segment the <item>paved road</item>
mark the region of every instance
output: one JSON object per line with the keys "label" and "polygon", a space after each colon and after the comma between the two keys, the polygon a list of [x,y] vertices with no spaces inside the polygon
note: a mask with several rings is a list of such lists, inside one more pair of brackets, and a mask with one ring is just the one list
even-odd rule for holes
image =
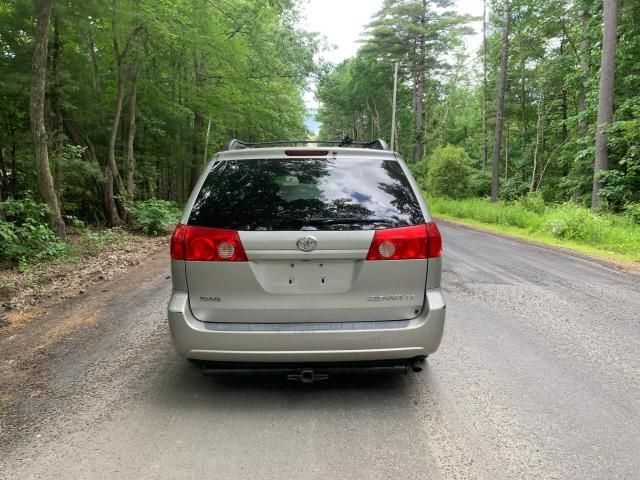
{"label": "paved road", "polygon": [[0,478],[140,478],[381,479],[530,478],[585,479],[640,479],[640,279],[572,256],[452,226],[442,226],[446,250],[444,279],[448,303],[447,331],[440,351],[429,360],[427,370],[420,375],[346,379],[306,386],[273,379],[205,379],[173,354],[164,320],[164,306],[170,287],[162,256],[154,257],[159,266],[124,291],[106,298],[94,322],[104,332],[86,340],[85,347],[51,364],[51,381],[56,387],[48,400],[40,400],[28,443],[1,454]]}

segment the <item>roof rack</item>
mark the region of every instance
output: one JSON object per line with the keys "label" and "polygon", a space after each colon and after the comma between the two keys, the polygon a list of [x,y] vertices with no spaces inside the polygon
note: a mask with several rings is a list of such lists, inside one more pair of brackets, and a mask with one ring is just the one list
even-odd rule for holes
{"label": "roof rack", "polygon": [[303,140],[272,141],[268,142],[247,142],[236,139],[232,140],[226,144],[223,150],[227,151],[232,150],[279,146],[303,146],[311,144],[322,145],[331,145],[341,147],[346,147],[367,148],[381,150],[389,150],[387,143],[381,139],[368,142],[361,142],[355,141],[348,137],[340,141]]}

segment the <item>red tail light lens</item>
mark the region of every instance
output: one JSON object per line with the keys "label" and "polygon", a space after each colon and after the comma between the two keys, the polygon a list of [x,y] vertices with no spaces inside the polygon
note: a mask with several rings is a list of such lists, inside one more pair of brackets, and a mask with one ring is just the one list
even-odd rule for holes
{"label": "red tail light lens", "polygon": [[240,262],[247,261],[246,253],[241,242],[237,231],[192,226],[178,225],[172,237],[171,246],[172,259],[178,260],[197,261],[235,261]]}
{"label": "red tail light lens", "polygon": [[427,254],[428,258],[436,258],[442,256],[442,239],[441,235],[437,226],[434,222],[431,222],[426,224],[428,244]]}
{"label": "red tail light lens", "polygon": [[172,235],[171,240],[170,246],[171,258],[174,260],[185,260],[185,242],[184,242],[187,226],[182,224],[178,224],[175,229]]}
{"label": "red tail light lens", "polygon": [[408,227],[395,228],[376,231],[367,256],[367,260],[397,260],[433,258],[441,256],[442,243],[440,234],[434,222],[426,224]]}

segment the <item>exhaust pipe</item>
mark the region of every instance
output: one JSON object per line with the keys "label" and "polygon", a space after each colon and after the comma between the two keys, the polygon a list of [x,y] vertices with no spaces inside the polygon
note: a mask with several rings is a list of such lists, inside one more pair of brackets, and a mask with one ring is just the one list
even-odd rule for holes
{"label": "exhaust pipe", "polygon": [[417,359],[413,359],[410,363],[410,367],[413,372],[422,372],[425,366],[425,358],[415,358]]}

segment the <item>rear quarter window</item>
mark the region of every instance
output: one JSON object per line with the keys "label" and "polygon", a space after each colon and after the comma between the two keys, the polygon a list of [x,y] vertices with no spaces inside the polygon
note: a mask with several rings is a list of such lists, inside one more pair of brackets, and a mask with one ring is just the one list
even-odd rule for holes
{"label": "rear quarter window", "polygon": [[194,203],[188,223],[194,225],[245,231],[258,230],[337,230],[372,229],[406,226],[424,223],[424,218],[415,193],[398,162],[394,160],[364,159],[286,159],[221,160],[214,163]]}

